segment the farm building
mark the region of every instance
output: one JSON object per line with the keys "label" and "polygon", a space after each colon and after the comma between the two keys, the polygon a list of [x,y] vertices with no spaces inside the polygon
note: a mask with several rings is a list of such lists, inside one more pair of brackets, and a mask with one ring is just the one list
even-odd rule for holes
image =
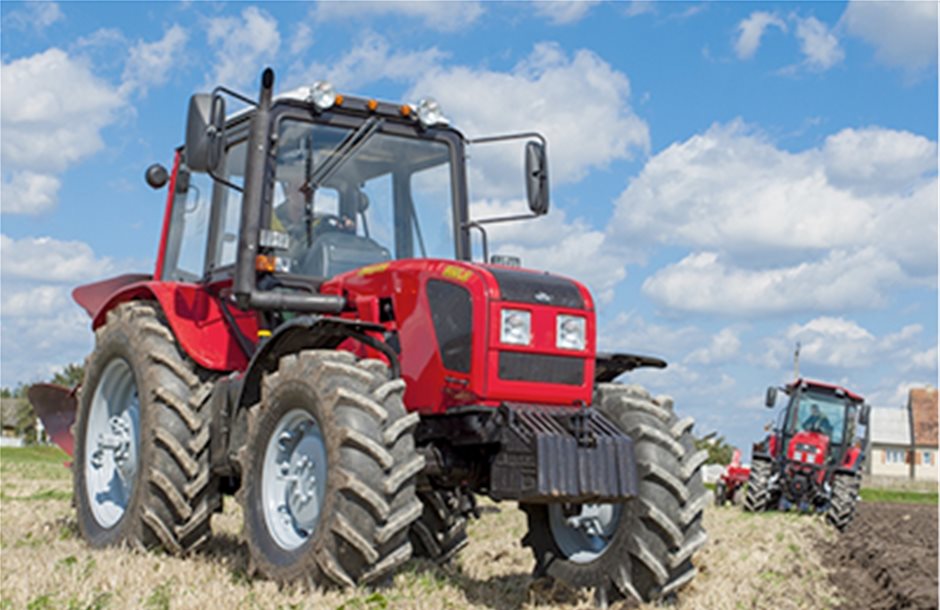
{"label": "farm building", "polygon": [[873,408],[871,412],[871,424],[869,429],[867,471],[869,475],[903,477],[919,480],[938,480],[938,393],[936,388],[917,388],[910,391],[907,405],[903,408]]}

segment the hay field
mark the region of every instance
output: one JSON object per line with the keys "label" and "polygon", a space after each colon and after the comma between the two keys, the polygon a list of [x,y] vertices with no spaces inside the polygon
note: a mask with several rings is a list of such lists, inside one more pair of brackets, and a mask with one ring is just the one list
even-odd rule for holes
{"label": "hay field", "polygon": [[[524,514],[512,504],[494,504],[484,500],[482,518],[471,525],[471,542],[453,565],[443,568],[412,560],[387,589],[334,591],[279,590],[273,583],[246,577],[246,551],[239,539],[241,514],[235,502],[227,500],[224,512],[213,518],[214,539],[206,549],[187,559],[123,549],[91,550],[78,538],[72,507],[70,474],[61,464],[67,457],[53,448],[1,450],[0,455],[0,608],[39,608],[264,609],[393,609],[568,610],[594,607],[589,592],[567,592],[530,578],[533,562],[530,552],[518,543],[525,530]],[[697,557],[699,575],[679,596],[674,608],[835,608],[842,602],[813,542],[832,540],[837,536],[820,519],[780,514],[748,515],[733,507],[717,509],[709,507],[704,517],[710,540]]]}

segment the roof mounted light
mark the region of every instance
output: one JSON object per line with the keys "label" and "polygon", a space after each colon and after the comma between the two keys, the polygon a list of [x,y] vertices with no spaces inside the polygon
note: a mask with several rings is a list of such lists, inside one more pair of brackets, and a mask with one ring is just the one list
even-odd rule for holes
{"label": "roof mounted light", "polygon": [[308,101],[313,103],[316,108],[321,111],[325,110],[333,106],[337,99],[337,95],[335,89],[329,82],[323,81],[317,81],[310,88],[308,94]]}
{"label": "roof mounted light", "polygon": [[445,118],[437,101],[432,98],[424,98],[419,101],[415,109],[415,112],[421,124],[425,127],[436,125],[447,125],[449,121]]}

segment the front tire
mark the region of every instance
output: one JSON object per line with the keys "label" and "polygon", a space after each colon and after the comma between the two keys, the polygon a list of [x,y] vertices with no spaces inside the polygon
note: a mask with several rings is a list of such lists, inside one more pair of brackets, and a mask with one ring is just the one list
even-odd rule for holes
{"label": "front tire", "polygon": [[632,436],[638,469],[638,496],[622,504],[544,505],[522,505],[528,517],[529,532],[522,542],[531,547],[536,559],[536,574],[549,576],[575,587],[595,587],[602,601],[624,596],[648,603],[667,596],[694,578],[693,554],[707,541],[701,519],[707,499],[701,476],[701,467],[707,459],[707,452],[695,450],[691,418],[680,420],[673,414],[671,399],[654,399],[640,387],[600,383],[595,394],[595,407],[622,431]]}
{"label": "front tire", "polygon": [[428,559],[438,564],[445,564],[452,560],[468,543],[467,529],[468,519],[467,513],[472,510],[473,498],[468,490],[433,489],[417,493],[423,505],[423,514],[412,526],[410,536],[415,556]]}
{"label": "front tire", "polygon": [[76,423],[76,449],[73,473],[78,525],[81,535],[93,548],[126,544],[148,548],[160,547],[173,554],[189,553],[203,544],[210,535],[210,518],[220,499],[215,481],[210,477],[208,403],[212,379],[181,351],[160,308],[153,302],[135,301],[119,305],[107,314],[107,322],[96,331],[96,348],[87,360]]}
{"label": "front tire", "polygon": [[832,496],[826,514],[827,520],[841,532],[853,519],[857,503],[861,481],[859,475],[852,473],[841,473],[833,475]]}
{"label": "front tire", "polygon": [[308,350],[281,357],[277,370],[264,376],[260,402],[248,412],[248,442],[239,454],[244,480],[240,495],[252,570],[281,583],[302,581],[321,586],[351,587],[381,580],[410,558],[413,550],[408,540],[408,528],[421,514],[422,506],[415,496],[414,479],[425,463],[415,450],[412,432],[419,416],[406,413],[402,401],[404,381],[388,379],[388,368],[376,359],[357,362],[355,356],[347,352]]}
{"label": "front tire", "polygon": [[751,466],[744,503],[744,510],[750,512],[762,512],[766,510],[770,504],[771,491],[770,488],[770,480],[772,469],[772,463],[764,459],[754,459]]}

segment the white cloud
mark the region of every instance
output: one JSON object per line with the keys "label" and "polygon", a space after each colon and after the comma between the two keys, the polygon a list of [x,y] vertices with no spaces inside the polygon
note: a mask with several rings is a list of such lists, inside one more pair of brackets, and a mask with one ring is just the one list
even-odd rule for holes
{"label": "white cloud", "polygon": [[868,307],[885,302],[885,289],[910,280],[936,282],[937,207],[936,144],[915,134],[871,127],[859,130],[846,129],[828,138],[823,146],[798,152],[783,151],[739,122],[716,126],[684,142],[676,143],[653,157],[618,199],[608,230],[611,244],[629,244],[620,247],[627,258],[639,258],[653,243],[692,248],[692,253],[648,278],[644,290],[665,305],[685,310],[761,315],[818,306],[829,312],[842,307]]}
{"label": "white cloud", "polygon": [[73,58],[60,49],[52,48],[37,54],[3,63],[0,78],[3,95],[0,99],[0,128],[3,134],[0,150],[3,168],[3,200],[2,209],[4,213],[37,213],[54,208],[58,182],[57,174],[103,148],[101,130],[115,120],[125,101],[118,90],[96,76],[86,61]]}
{"label": "white cloud", "polygon": [[159,41],[149,43],[141,41],[129,49],[127,59],[122,77],[122,88],[126,91],[136,91],[142,94],[146,92],[148,88],[162,85],[168,80],[171,70],[176,69],[183,63],[185,47],[188,39],[188,35],[185,29],[178,25],[174,25],[166,31],[163,37]]}
{"label": "white cloud", "polygon": [[873,248],[866,248],[854,253],[834,250],[823,259],[790,266],[755,270],[737,267],[712,251],[690,254],[677,263],[666,266],[644,281],[642,291],[660,304],[675,310],[714,314],[760,316],[799,311],[836,311],[877,307],[886,305],[886,290],[904,282],[905,277],[898,264],[884,257]]}
{"label": "white cloud", "polygon": [[[555,184],[577,182],[592,168],[605,167],[614,160],[630,158],[636,153],[649,150],[649,130],[647,124],[634,113],[630,105],[630,82],[626,75],[616,70],[593,52],[581,49],[569,57],[561,47],[552,43],[542,43],[535,46],[531,54],[507,73],[461,66],[440,68],[426,73],[412,87],[409,98],[432,97],[438,100],[447,115],[461,131],[470,137],[533,130],[543,133],[548,138],[551,180]],[[506,192],[494,189],[486,192],[474,190],[476,196],[504,196]],[[486,174],[495,177],[500,174],[498,166]],[[573,102],[572,91],[579,93]],[[519,182],[518,175],[514,174],[512,180]]]}
{"label": "white cloud", "polygon": [[4,19],[5,24],[20,30],[31,28],[37,31],[42,31],[57,22],[64,20],[65,16],[62,12],[59,4],[55,2],[37,1],[23,3],[21,9],[9,12]]}
{"label": "white cloud", "polygon": [[257,81],[265,65],[273,61],[280,44],[280,37],[277,20],[265,11],[253,6],[242,9],[241,17],[218,17],[209,20],[207,34],[209,46],[213,49],[215,70],[207,84],[209,88],[220,85],[236,89],[246,89],[249,84]]}
{"label": "white cloud", "polygon": [[313,44],[313,38],[312,29],[309,24],[302,22],[297,25],[293,35],[291,36],[290,49],[290,54],[297,55],[308,49]]}
{"label": "white cloud", "polygon": [[5,318],[33,317],[46,315],[60,311],[68,304],[69,300],[68,288],[60,285],[37,285],[18,290],[14,289],[4,290],[0,304],[0,313]]}
{"label": "white cloud", "polygon": [[595,5],[599,3],[599,0],[545,0],[533,2],[532,5],[537,15],[545,18],[555,25],[561,25],[574,23],[581,20]]}
{"label": "white cloud", "polygon": [[[605,244],[605,232],[593,229],[582,219],[568,220],[564,211],[555,209],[551,214],[536,219],[487,226],[490,254],[503,254],[519,256],[526,268],[554,272],[585,283],[596,300],[603,304],[612,301],[614,287],[626,277],[625,263]],[[478,201],[471,204],[471,218],[481,218],[510,215],[526,209],[524,201],[512,201],[504,203],[496,201]]]}
{"label": "white cloud", "polygon": [[0,186],[0,199],[3,213],[20,214],[39,214],[53,209],[57,201],[58,191],[61,185],[60,180],[53,175],[34,172],[27,170],[17,170],[12,172],[9,181],[5,178]]}
{"label": "white cloud", "polygon": [[734,45],[736,54],[739,59],[748,59],[754,56],[760,45],[762,36],[768,27],[773,26],[779,29],[783,32],[787,31],[786,23],[776,14],[763,11],[756,11],[737,25],[738,37]]}
{"label": "white cloud", "polygon": [[828,69],[841,62],[845,55],[837,39],[830,31],[826,25],[814,17],[810,16],[806,18],[797,18],[796,35],[799,39],[801,50],[805,58],[806,65],[812,69],[823,71]]}
{"label": "white cloud", "polygon": [[863,39],[874,47],[877,59],[885,64],[903,69],[909,73],[916,73],[937,63],[937,38],[938,6],[936,2],[877,2],[853,0],[848,5],[841,19],[841,24],[848,33]]}
{"label": "white cloud", "polygon": [[685,358],[685,362],[691,364],[711,365],[730,361],[739,351],[741,347],[741,342],[736,331],[730,328],[726,328],[713,335],[708,346],[696,349]]}
{"label": "white cloud", "polygon": [[641,315],[635,312],[620,312],[608,323],[602,325],[598,332],[599,348],[603,351],[610,351],[654,355],[672,361],[679,361],[705,341],[704,334],[698,329],[690,325],[668,324],[658,324],[647,320]]}
{"label": "white cloud", "polygon": [[110,259],[97,257],[89,245],[80,241],[62,241],[47,237],[30,237],[16,239],[0,234],[0,271],[5,279],[14,278],[47,282],[75,282],[105,276],[116,271],[116,264]]}
{"label": "white cloud", "polygon": [[471,26],[484,12],[481,2],[471,1],[454,2],[416,1],[361,1],[359,2],[321,2],[316,5],[315,18],[322,22],[334,21],[367,20],[385,16],[398,16],[408,19],[420,21],[427,29],[446,32],[456,31]]}
{"label": "white cloud", "polygon": [[434,47],[418,51],[393,51],[385,38],[373,32],[366,31],[360,35],[358,44],[343,56],[333,61],[312,63],[301,71],[290,74],[286,80],[285,89],[291,89],[296,85],[309,84],[318,80],[327,80],[341,91],[355,90],[375,82],[383,80],[411,82],[417,74],[422,74],[434,69],[446,55]]}

